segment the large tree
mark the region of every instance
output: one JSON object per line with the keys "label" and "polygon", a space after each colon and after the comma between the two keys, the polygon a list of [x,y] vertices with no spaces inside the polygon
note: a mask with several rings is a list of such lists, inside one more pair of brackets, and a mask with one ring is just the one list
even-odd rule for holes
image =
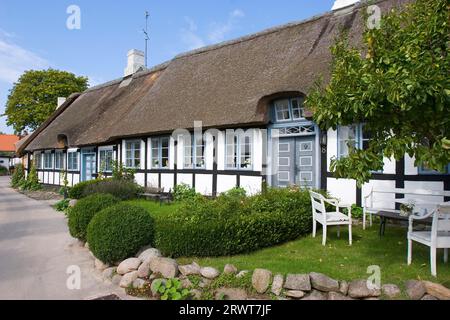
{"label": "large tree", "polygon": [[7,125],[13,126],[16,133],[21,133],[27,129],[34,130],[42,124],[55,110],[57,106],[57,97],[67,97],[71,94],[77,92],[81,92],[87,89],[89,80],[85,77],[77,77],[72,73],[51,69],[37,71],[33,70],[25,72],[14,85],[10,91],[6,105],[5,115],[7,116]]}
{"label": "large tree", "polygon": [[331,49],[332,56],[331,79],[325,86],[320,80],[305,102],[314,112],[314,118],[322,129],[326,129],[360,123],[364,123],[364,129],[371,137],[368,148],[360,150],[351,145],[348,157],[332,160],[331,169],[338,178],[354,178],[360,186],[371,178],[371,170],[383,170],[383,157],[402,159],[405,154],[415,158],[415,166],[423,165],[435,170],[444,171],[446,166],[450,161],[450,59],[449,55],[450,35],[450,21],[448,2],[444,0],[418,0],[399,10],[393,10],[382,17],[380,28],[365,28],[362,46],[352,47],[349,43],[347,35],[344,31]]}

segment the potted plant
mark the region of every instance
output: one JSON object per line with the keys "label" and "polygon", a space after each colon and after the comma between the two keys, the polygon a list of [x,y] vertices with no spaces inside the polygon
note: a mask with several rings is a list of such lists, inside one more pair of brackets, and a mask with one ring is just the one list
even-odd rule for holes
{"label": "potted plant", "polygon": [[413,212],[415,205],[414,203],[408,203],[406,204],[401,204],[400,207],[400,216],[406,217],[410,216]]}

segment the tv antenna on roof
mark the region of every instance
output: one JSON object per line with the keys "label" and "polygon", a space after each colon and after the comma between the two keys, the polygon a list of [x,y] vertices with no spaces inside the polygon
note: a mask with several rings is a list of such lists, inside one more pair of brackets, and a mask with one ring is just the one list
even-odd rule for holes
{"label": "tv antenna on roof", "polygon": [[146,10],[145,13],[145,20],[146,18],[145,29],[144,28],[143,32],[145,36],[145,67],[147,67],[147,63],[148,47],[148,42],[149,38],[148,33],[148,22],[149,14]]}

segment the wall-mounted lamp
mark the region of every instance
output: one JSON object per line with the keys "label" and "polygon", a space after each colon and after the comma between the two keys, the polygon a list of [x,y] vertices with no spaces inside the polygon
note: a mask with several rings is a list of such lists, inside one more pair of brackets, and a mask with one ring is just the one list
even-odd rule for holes
{"label": "wall-mounted lamp", "polygon": [[324,131],[321,135],[320,142],[321,146],[327,146],[327,133],[325,132]]}

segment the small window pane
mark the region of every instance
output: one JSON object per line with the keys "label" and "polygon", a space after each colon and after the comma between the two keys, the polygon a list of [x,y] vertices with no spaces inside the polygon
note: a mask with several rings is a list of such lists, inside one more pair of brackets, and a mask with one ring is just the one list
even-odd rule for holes
{"label": "small window pane", "polygon": [[277,120],[281,121],[285,120],[289,120],[291,117],[289,107],[289,100],[280,100],[275,103],[276,112],[277,118]]}

